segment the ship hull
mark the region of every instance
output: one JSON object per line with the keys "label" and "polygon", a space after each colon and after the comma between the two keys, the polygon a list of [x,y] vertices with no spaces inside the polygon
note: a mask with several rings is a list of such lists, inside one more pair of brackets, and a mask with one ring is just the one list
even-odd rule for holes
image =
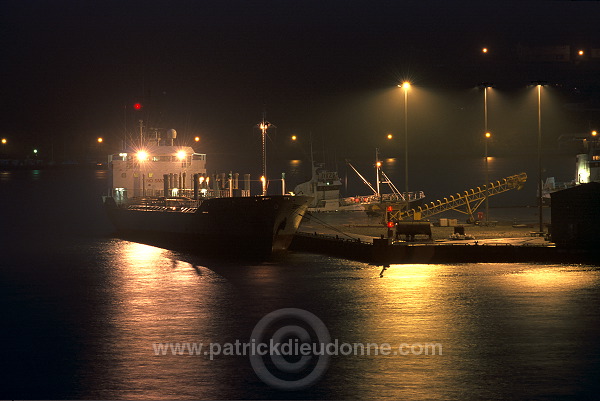
{"label": "ship hull", "polygon": [[147,239],[162,244],[171,244],[211,255],[220,254],[228,256],[234,255],[264,257],[276,252],[285,251],[290,244],[311,199],[307,197],[280,195],[281,196],[216,198],[205,200],[192,212],[186,209],[146,207],[138,206],[131,208],[117,206],[112,198],[105,198],[105,207],[111,221],[121,236]]}

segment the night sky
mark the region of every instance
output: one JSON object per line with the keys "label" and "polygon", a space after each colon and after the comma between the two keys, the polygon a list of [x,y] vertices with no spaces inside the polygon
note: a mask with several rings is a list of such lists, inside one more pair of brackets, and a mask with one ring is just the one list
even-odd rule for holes
{"label": "night sky", "polygon": [[[500,2],[344,1],[16,1],[4,0],[0,6],[2,96],[0,102],[0,135],[9,140],[10,152],[25,154],[34,145],[47,155],[51,146],[58,160],[69,152],[94,146],[97,136],[103,136],[106,151],[118,150],[121,139],[141,117],[152,127],[176,129],[183,142],[200,135],[203,153],[232,156],[243,160],[259,141],[254,125],[260,121],[263,108],[277,129],[272,135],[270,149],[299,158],[286,141],[292,133],[298,135],[305,150],[309,136],[341,157],[353,157],[382,145],[387,132],[400,137],[403,127],[403,97],[396,85],[407,78],[415,85],[409,99],[410,149],[433,153],[452,147],[462,152],[479,151],[483,122],[483,96],[476,84],[490,81],[496,86],[489,99],[490,128],[495,134],[497,152],[525,152],[536,139],[536,104],[532,90],[526,86],[533,80],[546,80],[552,85],[544,92],[545,148],[554,149],[559,135],[585,133],[599,123],[600,55],[592,58],[592,48],[600,49],[600,1],[504,1]],[[523,56],[523,49],[565,45],[586,50],[584,57],[564,63],[531,60]],[[145,104],[142,113],[131,110],[135,101]]]}

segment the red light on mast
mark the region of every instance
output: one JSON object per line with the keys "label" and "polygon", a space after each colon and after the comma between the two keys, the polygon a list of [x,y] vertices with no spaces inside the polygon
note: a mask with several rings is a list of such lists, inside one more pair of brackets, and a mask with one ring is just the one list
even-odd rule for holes
{"label": "red light on mast", "polygon": [[137,110],[141,110],[143,107],[144,106],[140,103],[135,103],[133,106],[134,109]]}
{"label": "red light on mast", "polygon": [[393,228],[395,225],[396,224],[392,221],[388,221],[387,226],[389,228]]}

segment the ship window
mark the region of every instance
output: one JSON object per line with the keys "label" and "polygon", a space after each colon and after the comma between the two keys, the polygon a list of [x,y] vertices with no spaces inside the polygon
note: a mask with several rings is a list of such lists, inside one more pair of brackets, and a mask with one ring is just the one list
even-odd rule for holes
{"label": "ship window", "polygon": [[600,155],[593,155],[593,160],[595,161],[599,161],[600,159]]}
{"label": "ship window", "polygon": [[122,178],[126,178],[126,173],[122,173],[121,176]]}
{"label": "ship window", "polygon": [[153,178],[153,173],[148,173],[148,178]]}

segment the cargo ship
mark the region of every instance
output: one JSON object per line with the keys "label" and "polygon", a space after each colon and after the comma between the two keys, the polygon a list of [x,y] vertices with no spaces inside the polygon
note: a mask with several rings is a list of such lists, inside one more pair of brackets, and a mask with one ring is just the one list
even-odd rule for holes
{"label": "cargo ship", "polygon": [[[206,174],[206,154],[198,153],[190,146],[175,146],[176,130],[170,130],[165,133],[151,132],[148,139],[141,134],[139,145],[109,156],[108,163],[111,179],[110,194],[104,197],[104,205],[109,218],[121,236],[179,245],[212,255],[216,254],[264,257],[287,249],[311,200],[311,197],[287,195],[250,195],[250,174],[245,174],[240,181],[240,174],[226,173],[210,175]],[[266,183],[264,175],[261,180]]]}

